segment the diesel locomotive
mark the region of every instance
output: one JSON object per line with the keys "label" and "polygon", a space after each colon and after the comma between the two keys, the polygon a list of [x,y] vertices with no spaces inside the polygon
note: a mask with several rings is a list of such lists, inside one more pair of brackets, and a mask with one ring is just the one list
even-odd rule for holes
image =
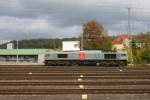
{"label": "diesel locomotive", "polygon": [[127,66],[127,53],[126,51],[110,52],[104,52],[97,50],[89,50],[85,51],[71,51],[67,52],[61,51],[47,51],[45,55],[45,60],[44,62],[46,66],[50,65],[50,66],[67,65],[67,66],[71,65],[70,66],[74,65],[78,66],[76,65],[87,65],[85,66],[89,65],[102,66]]}

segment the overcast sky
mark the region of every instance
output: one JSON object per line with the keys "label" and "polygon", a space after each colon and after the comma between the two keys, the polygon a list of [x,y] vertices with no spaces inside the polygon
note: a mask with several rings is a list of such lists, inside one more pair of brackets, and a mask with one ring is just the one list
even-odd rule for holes
{"label": "overcast sky", "polygon": [[0,0],[0,40],[26,39],[33,38],[49,38],[70,37],[77,36],[82,33],[82,24],[89,20],[96,20],[101,23],[102,23],[105,28],[110,35],[115,35],[123,33],[127,33],[128,26],[128,22],[127,19],[128,13],[127,8],[129,7],[133,8],[131,10],[132,22],[131,20],[132,26],[132,32],[135,34],[142,32],[150,31],[150,1],[148,0]]}

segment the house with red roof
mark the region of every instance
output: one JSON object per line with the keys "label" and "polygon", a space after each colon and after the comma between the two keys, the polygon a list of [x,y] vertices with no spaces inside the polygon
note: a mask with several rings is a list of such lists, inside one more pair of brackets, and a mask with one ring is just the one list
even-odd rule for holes
{"label": "house with red roof", "polygon": [[121,50],[125,49],[125,47],[129,44],[127,44],[129,39],[129,35],[125,34],[120,34],[122,35],[119,35],[115,38],[112,40],[113,45],[112,49],[115,50]]}

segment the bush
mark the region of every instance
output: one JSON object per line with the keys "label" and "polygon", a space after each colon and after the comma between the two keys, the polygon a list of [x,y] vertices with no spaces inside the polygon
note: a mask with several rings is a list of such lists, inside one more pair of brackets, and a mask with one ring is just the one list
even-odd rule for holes
{"label": "bush", "polygon": [[142,57],[142,63],[146,64],[149,63],[150,63],[150,48],[148,47],[144,49]]}

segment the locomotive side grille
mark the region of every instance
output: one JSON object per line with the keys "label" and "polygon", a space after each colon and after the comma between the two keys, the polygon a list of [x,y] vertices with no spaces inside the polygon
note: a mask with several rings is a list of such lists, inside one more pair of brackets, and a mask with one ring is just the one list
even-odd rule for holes
{"label": "locomotive side grille", "polygon": [[57,57],[60,58],[68,58],[68,54],[58,54]]}
{"label": "locomotive side grille", "polygon": [[104,54],[104,58],[107,59],[116,59],[117,58],[116,54]]}

